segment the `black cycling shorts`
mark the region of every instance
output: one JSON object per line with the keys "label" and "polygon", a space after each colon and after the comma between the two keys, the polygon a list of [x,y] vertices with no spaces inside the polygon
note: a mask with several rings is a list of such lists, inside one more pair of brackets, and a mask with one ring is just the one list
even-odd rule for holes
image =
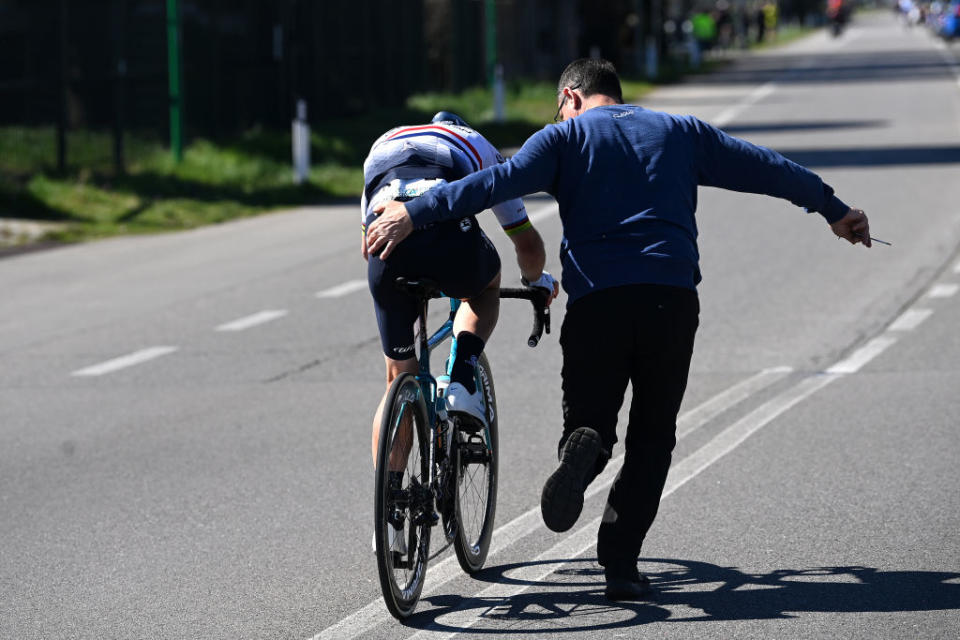
{"label": "black cycling shorts", "polygon": [[385,262],[372,254],[368,260],[368,283],[373,299],[384,354],[391,359],[402,360],[414,357],[414,327],[418,313],[417,300],[395,287],[396,277],[429,279],[437,283],[445,295],[461,299],[470,298],[481,293],[500,271],[500,258],[494,246],[480,228],[474,216],[463,219],[439,223],[415,231],[397,246]]}

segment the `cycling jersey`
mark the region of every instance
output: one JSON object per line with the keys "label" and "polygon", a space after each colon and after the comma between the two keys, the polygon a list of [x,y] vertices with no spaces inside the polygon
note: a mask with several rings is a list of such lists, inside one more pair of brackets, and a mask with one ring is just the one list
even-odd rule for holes
{"label": "cycling jersey", "polygon": [[[390,359],[403,360],[415,356],[413,326],[420,311],[415,300],[395,287],[396,277],[427,278],[437,283],[445,294],[455,298],[468,299],[480,293],[499,274],[501,263],[496,249],[480,228],[473,215],[440,223],[422,224],[385,262],[375,253],[368,258],[368,282],[373,299],[383,352]],[[455,181],[479,170],[504,162],[503,158],[485,138],[471,128],[445,122],[425,125],[397,127],[385,133],[374,143],[364,164],[365,187],[361,202],[363,231],[376,218],[371,209],[390,200],[409,201],[440,185]],[[501,225],[510,236],[531,227],[522,201],[518,198],[490,206]]]}
{"label": "cycling jersey", "polygon": [[[503,158],[492,144],[472,128],[444,122],[415,126],[402,126],[389,130],[374,143],[364,164],[364,191],[361,202],[361,211],[363,230],[376,217],[371,211],[373,207],[391,200],[410,200],[441,184],[453,181],[480,170],[504,162]],[[509,236],[531,227],[522,200],[516,198],[491,206],[499,223]]]}

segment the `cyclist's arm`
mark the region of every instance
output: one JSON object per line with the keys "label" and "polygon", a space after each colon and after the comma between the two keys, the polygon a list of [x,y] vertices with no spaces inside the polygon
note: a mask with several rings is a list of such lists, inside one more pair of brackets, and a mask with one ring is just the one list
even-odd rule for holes
{"label": "cyclist's arm", "polygon": [[546,255],[543,241],[537,230],[531,226],[522,231],[509,236],[515,248],[517,263],[524,279],[531,282],[536,281],[542,275],[546,261]]}

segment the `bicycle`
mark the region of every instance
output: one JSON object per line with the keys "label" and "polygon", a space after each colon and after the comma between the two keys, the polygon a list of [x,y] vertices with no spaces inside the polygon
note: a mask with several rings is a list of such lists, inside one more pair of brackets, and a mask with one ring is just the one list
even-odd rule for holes
{"label": "bicycle", "polygon": [[[431,529],[442,520],[446,541],[453,544],[460,567],[470,575],[479,571],[485,562],[491,540],[496,504],[498,465],[498,424],[492,372],[486,356],[482,354],[476,368],[476,384],[482,389],[487,411],[487,427],[479,430],[446,415],[443,394],[445,383],[430,374],[430,353],[452,334],[453,320],[461,301],[450,298],[450,315],[441,327],[427,337],[428,300],[445,297],[432,281],[397,278],[396,285],[419,300],[417,351],[419,374],[403,373],[393,381],[385,400],[380,429],[375,478],[375,544],[380,583],[387,609],[399,620],[409,617],[417,606],[427,570]],[[502,288],[500,298],[528,299],[534,307],[534,327],[527,344],[535,348],[545,330],[550,333],[548,298],[542,290],[530,288]],[[447,382],[455,343],[453,338],[447,364]]]}

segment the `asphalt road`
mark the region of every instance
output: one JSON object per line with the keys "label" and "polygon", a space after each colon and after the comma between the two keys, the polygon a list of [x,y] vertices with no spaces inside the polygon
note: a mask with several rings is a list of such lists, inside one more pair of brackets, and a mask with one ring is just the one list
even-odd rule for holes
{"label": "asphalt road", "polygon": [[[550,534],[539,521],[539,487],[552,470],[560,422],[557,333],[532,350],[525,346],[530,309],[508,301],[488,350],[499,392],[502,447],[498,527],[487,569],[475,580],[462,575],[447,550],[432,562],[421,607],[407,627],[392,621],[382,605],[369,541],[373,506],[368,424],[382,389],[382,361],[359,251],[356,207],[304,209],[180,234],[118,239],[0,259],[0,638],[401,638],[405,637],[956,638],[960,633],[960,337],[960,208],[957,191],[960,162],[960,54],[879,14],[859,17],[840,40],[819,33],[786,48],[751,56],[725,72],[660,91],[647,106],[700,116],[754,142],[776,148],[820,173],[842,198],[870,213],[874,235],[894,244],[866,250],[836,241],[820,217],[763,197],[701,189],[699,215],[702,259],[701,322],[673,469],[640,565],[659,589],[654,601],[614,607],[605,601],[593,543],[610,473],[596,480],[578,526],[565,535]],[[554,272],[560,231],[553,201],[535,196],[527,204],[550,249]],[[506,282],[518,280],[509,246],[487,214],[483,222],[504,256]],[[562,319],[563,297],[555,307],[555,328]]]}

